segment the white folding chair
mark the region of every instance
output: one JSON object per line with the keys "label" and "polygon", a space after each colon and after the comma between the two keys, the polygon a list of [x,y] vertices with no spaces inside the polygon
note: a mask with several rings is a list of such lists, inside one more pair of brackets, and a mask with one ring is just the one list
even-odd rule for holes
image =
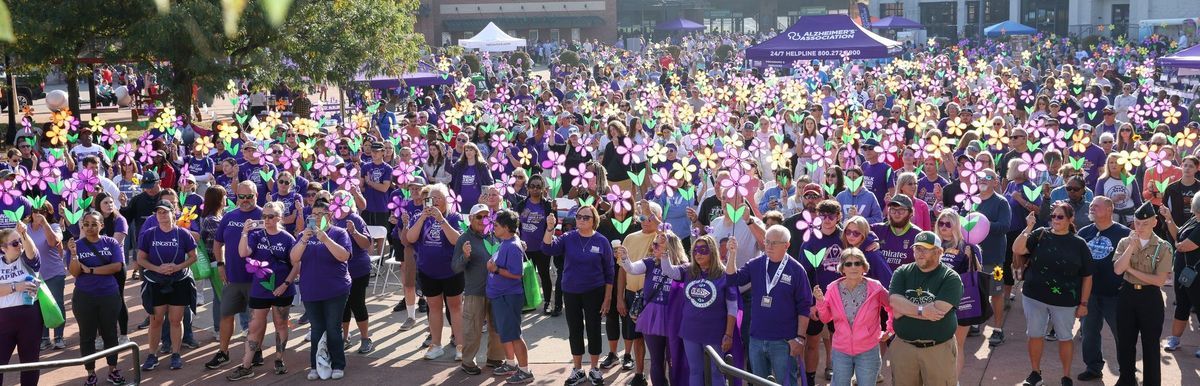
{"label": "white folding chair", "polygon": [[[382,262],[386,260],[390,250],[387,240],[387,228],[380,226],[367,226],[367,235],[372,239],[372,247],[368,252],[373,270],[377,275],[383,267]],[[379,282],[377,279],[372,292],[378,292]]]}

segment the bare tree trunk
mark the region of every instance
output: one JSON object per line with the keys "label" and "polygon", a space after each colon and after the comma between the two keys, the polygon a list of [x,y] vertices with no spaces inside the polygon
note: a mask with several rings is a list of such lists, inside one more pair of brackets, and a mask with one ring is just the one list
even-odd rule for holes
{"label": "bare tree trunk", "polygon": [[76,119],[82,120],[80,112],[80,91],[78,83],[78,70],[72,66],[69,66],[64,69],[64,74],[66,79],[68,96],[68,107]]}

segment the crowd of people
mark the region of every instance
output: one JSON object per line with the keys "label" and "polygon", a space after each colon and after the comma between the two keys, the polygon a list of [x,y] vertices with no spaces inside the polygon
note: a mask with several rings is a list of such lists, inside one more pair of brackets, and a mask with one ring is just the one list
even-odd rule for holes
{"label": "crowd of people", "polygon": [[[366,292],[379,267],[372,253],[400,260],[402,331],[426,329],[423,359],[454,358],[465,375],[487,371],[511,384],[533,382],[521,314],[540,311],[546,324],[565,314],[572,357],[566,385],[604,385],[607,370],[633,371],[632,385],[740,384],[705,364],[705,346],[733,356],[733,365],[786,385],[873,383],[889,371],[896,385],[956,385],[967,339],[986,334],[990,348],[1007,343],[1004,316],[1017,296],[1024,314],[1030,367],[1026,385],[1043,385],[1042,352],[1045,341],[1058,341],[1062,384],[1103,379],[1102,326],[1116,336],[1120,384],[1137,384],[1137,343],[1142,342],[1142,383],[1158,385],[1165,291],[1175,293],[1174,322],[1162,348],[1177,351],[1191,314],[1200,312],[1197,156],[1200,104],[1158,80],[1154,59],[1177,47],[1148,50],[1135,42],[1104,40],[1089,48],[1074,40],[1039,35],[1025,44],[993,41],[921,46],[889,62],[797,62],[790,71],[740,67],[741,59],[716,60],[715,47],[732,42],[681,39],[678,47],[651,43],[636,53],[598,44],[580,54],[581,66],[555,62],[548,80],[484,55],[490,76],[446,86],[366,92],[344,116],[312,103],[243,103],[258,92],[234,91],[236,114],[201,129],[170,107],[146,111],[153,119],[141,133],[96,119],[84,123],[62,110],[40,125],[28,117],[0,169],[0,363],[37,361],[40,351],[66,349],[63,326],[46,324],[40,302],[54,302],[64,314],[64,290],[73,281],[70,311],[83,356],[130,340],[128,290],[139,290],[149,351],[141,370],[185,367],[180,351],[198,346],[191,323],[207,297],[218,343],[207,369],[227,371],[230,382],[252,378],[273,351],[273,374],[288,373],[287,351],[305,351],[307,380],[340,379],[358,366],[345,352],[374,352]],[[296,304],[304,305],[296,324],[309,324],[308,348],[287,348]],[[1072,375],[1074,335],[1082,334],[1084,372]],[[107,358],[109,383],[126,383],[113,355]],[[245,332],[245,351],[231,352],[236,321]],[[38,384],[37,371],[21,373],[22,386]],[[91,363],[85,385],[103,381]]]}

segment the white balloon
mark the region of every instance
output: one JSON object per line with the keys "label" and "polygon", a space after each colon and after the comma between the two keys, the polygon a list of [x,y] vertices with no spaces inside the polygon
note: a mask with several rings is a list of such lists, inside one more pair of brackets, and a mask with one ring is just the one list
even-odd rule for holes
{"label": "white balloon", "polygon": [[118,106],[123,107],[129,107],[132,102],[132,98],[128,90],[128,86],[118,86],[114,91]]}
{"label": "white balloon", "polygon": [[62,90],[55,90],[47,93],[45,100],[48,108],[53,111],[58,111],[67,108],[68,102],[68,93]]}

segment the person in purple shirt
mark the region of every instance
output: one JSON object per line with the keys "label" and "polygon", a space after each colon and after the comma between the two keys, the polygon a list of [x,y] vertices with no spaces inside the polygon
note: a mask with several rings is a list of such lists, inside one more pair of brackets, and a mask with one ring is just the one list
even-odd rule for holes
{"label": "person in purple shirt", "polygon": [[257,221],[262,219],[262,212],[257,203],[258,187],[253,181],[242,181],[236,185],[237,208],[226,213],[221,219],[216,231],[212,256],[217,261],[219,273],[222,281],[226,283],[221,298],[220,343],[219,350],[210,361],[204,365],[209,369],[215,369],[229,361],[229,342],[232,336],[234,316],[245,311],[248,305],[252,277],[246,269],[246,262],[234,246],[240,243],[242,230],[246,221]]}
{"label": "person in purple shirt", "polygon": [[865,161],[862,166],[864,180],[863,185],[864,188],[874,194],[880,208],[884,206],[888,191],[892,188],[891,183],[891,166],[886,163],[879,161],[879,153],[876,147],[880,145],[878,141],[874,139],[869,139],[864,141],[861,147]]}
{"label": "person in purple shirt", "polygon": [[[93,343],[98,333],[103,341],[103,348],[108,349],[118,345],[118,316],[124,302],[116,276],[124,271],[124,254],[121,242],[100,234],[104,223],[102,215],[98,212],[88,209],[79,222],[83,231],[83,238],[76,241],[67,241],[65,246],[71,261],[69,271],[76,281],[72,298],[72,312],[79,327],[81,356],[88,356],[97,351]],[[114,384],[123,384],[125,380],[117,365],[117,354],[105,358],[110,369],[106,380]],[[94,362],[85,363],[89,384],[98,384]]]}
{"label": "person in purple shirt", "polygon": [[254,272],[250,292],[249,307],[252,311],[245,354],[240,363],[226,379],[234,381],[253,377],[253,358],[261,358],[268,313],[272,313],[276,334],[275,339],[276,345],[274,369],[277,374],[286,373],[286,368],[283,360],[288,336],[289,311],[296,292],[294,283],[299,274],[299,266],[292,264],[290,253],[296,241],[286,230],[281,223],[284,204],[274,200],[262,208],[262,221],[244,221],[238,248],[239,255],[248,260],[247,268]]}
{"label": "person in purple shirt", "polygon": [[[392,167],[384,162],[385,142],[373,142],[371,146],[371,162],[361,165],[362,187],[362,194],[367,202],[361,215],[368,225],[377,226],[387,226],[388,212],[387,208],[389,195],[392,189]],[[365,231],[365,228],[359,230]]]}
{"label": "person in purple shirt", "polygon": [[774,225],[767,229],[765,237],[766,253],[750,260],[741,269],[737,268],[737,238],[727,240],[728,257],[726,263],[729,284],[736,286],[750,284],[752,295],[749,307],[753,308],[750,331],[749,360],[753,373],[764,378],[773,374],[778,382],[784,385],[800,385],[797,368],[797,358],[803,351],[803,337],[806,332],[813,300],[807,273],[797,260],[787,255],[788,246],[791,242],[790,232],[783,225]]}
{"label": "person in purple shirt", "polygon": [[158,366],[159,361],[155,354],[158,350],[165,316],[169,319],[171,348],[170,367],[173,370],[182,368],[183,364],[180,352],[183,338],[183,317],[187,307],[194,310],[196,302],[196,288],[188,268],[197,260],[195,240],[188,231],[177,226],[173,202],[162,200],[153,208],[158,226],[141,234],[138,239],[137,262],[144,270],[145,286],[141,294],[144,306],[153,309],[149,331],[149,347],[151,352],[142,366],[143,371],[150,371]]}
{"label": "person in purple shirt", "polygon": [[[449,211],[448,190],[445,184],[435,184],[429,186],[424,208],[406,231],[406,241],[415,246],[417,258],[417,269],[418,283],[427,300],[429,309],[434,311],[429,313],[429,323],[431,342],[425,358],[431,360],[439,358],[446,352],[441,345],[441,338],[444,320],[442,311],[444,303],[449,309],[452,333],[457,345],[461,348],[463,336],[459,330],[461,325],[462,295],[465,288],[464,275],[453,271],[451,264],[453,248],[460,234],[458,225],[462,220],[460,214]],[[410,216],[405,212],[404,222],[409,223]]]}
{"label": "person in purple shirt", "polygon": [[[567,384],[582,383],[586,378],[596,384],[604,381],[598,367],[602,348],[601,329],[601,317],[608,312],[612,299],[612,286],[615,280],[615,261],[609,240],[598,233],[596,224],[601,218],[597,209],[592,206],[582,206],[576,211],[575,222],[576,229],[555,238],[554,233],[558,223],[554,213],[546,215],[546,228],[543,238],[543,251],[549,255],[563,255],[562,285],[572,358],[572,369]],[[587,350],[590,356],[591,369],[585,374],[582,365],[585,328],[587,339]]]}
{"label": "person in purple shirt", "polygon": [[258,195],[256,204],[260,206],[266,203],[270,180],[265,177],[262,173],[277,173],[275,165],[267,162],[257,154],[259,145],[254,142],[248,142],[243,145],[241,152],[246,162],[239,164],[237,170],[238,174],[237,181],[249,181],[254,182],[257,187],[257,192],[263,192],[264,194]]}
{"label": "person in purple shirt", "polygon": [[304,197],[296,189],[306,189],[307,185],[298,185],[299,179],[290,172],[285,171],[280,173],[276,180],[276,191],[271,194],[271,201],[279,201],[283,206],[281,222],[284,229],[296,229],[300,221],[304,206]]}
{"label": "person in purple shirt", "polygon": [[[981,251],[979,246],[968,244],[962,231],[959,214],[950,209],[945,209],[937,217],[935,226],[937,234],[941,240],[944,251],[941,261],[963,277],[971,270],[982,271]],[[960,351],[964,346],[970,326],[988,318],[992,312],[989,306],[982,303],[987,298],[977,297],[974,306],[984,308],[980,318],[973,320],[960,319],[955,334],[956,342]],[[963,356],[959,354],[957,362],[957,371],[961,372],[963,364]],[[960,305],[965,304],[970,297],[964,293],[963,301]],[[983,272],[988,275],[992,272]]]}
{"label": "person in purple shirt", "polygon": [[332,225],[328,200],[322,198],[313,202],[311,220],[290,252],[292,264],[300,267],[301,295],[310,320],[310,368],[305,379],[312,380],[322,379],[316,370],[318,346],[323,337],[326,341],[332,370],[331,378],[336,380],[344,377],[346,362],[340,322],[351,287],[351,280],[347,262],[351,256],[351,240],[346,230]]}
{"label": "person in purple shirt", "polygon": [[[370,236],[366,234],[368,225],[355,209],[351,200],[351,207],[343,217],[333,219],[333,225],[345,229],[352,239],[352,250],[351,259],[347,262],[352,281],[351,290],[342,319],[344,340],[348,338],[349,330],[349,323],[352,315],[356,323],[360,334],[360,348],[356,351],[360,354],[366,354],[372,352],[373,348],[368,321],[369,314],[366,307],[366,291],[370,281],[371,261],[369,251],[372,241]],[[336,191],[334,195],[350,195],[345,191]]]}
{"label": "person in purple shirt", "polygon": [[[15,347],[21,363],[33,363],[39,360],[38,342],[43,324],[39,306],[34,300],[27,303],[25,299],[36,299],[39,283],[37,279],[31,277],[37,274],[39,266],[38,253],[24,223],[16,222],[14,228],[0,230],[0,249],[4,253],[0,262],[0,299],[0,343],[5,355],[0,365],[8,365]],[[20,372],[21,385],[37,385],[39,376],[38,370]],[[4,381],[0,375],[0,384]]]}
{"label": "person in purple shirt", "polygon": [[[516,212],[505,209],[497,213],[493,229],[496,236],[501,241],[496,252],[486,266],[488,271],[486,290],[492,312],[491,318],[506,352],[506,361],[496,368],[492,373],[497,376],[510,376],[505,382],[512,384],[532,382],[533,378],[528,362],[528,348],[521,334],[521,314],[525,299],[522,279],[525,254],[520,245],[521,240],[516,237],[519,224],[519,218]],[[464,245],[464,254],[469,256],[471,244]],[[515,360],[516,366],[509,364]]]}
{"label": "person in purple shirt", "polygon": [[[689,322],[681,323],[679,334],[683,341],[684,356],[688,365],[688,385],[702,385],[705,371],[703,365],[703,345],[719,347],[721,352],[730,352],[737,357],[740,352],[740,335],[736,327],[740,296],[737,286],[732,285],[724,273],[726,267],[719,256],[716,239],[708,234],[694,241],[692,247],[693,262],[681,265],[661,264],[664,274],[674,280],[684,284],[684,290],[679,294],[684,297],[680,318]],[[713,380],[723,384],[723,377],[715,365],[710,368]]]}
{"label": "person in purple shirt", "polygon": [[528,197],[516,203],[511,207],[519,214],[520,220],[519,236],[526,245],[526,254],[533,263],[537,271],[544,301],[543,314],[550,315],[561,312],[561,294],[557,303],[552,302],[555,287],[561,284],[561,278],[562,264],[556,266],[560,274],[557,283],[552,279],[550,266],[553,257],[543,252],[541,238],[546,232],[546,217],[550,214],[555,213],[555,200],[545,198],[547,185],[543,175],[535,174],[530,177],[526,185]]}
{"label": "person in purple shirt", "polygon": [[473,143],[467,143],[463,145],[464,151],[462,156],[450,169],[452,177],[449,187],[456,193],[461,200],[460,208],[469,208],[474,206],[478,201],[483,186],[493,185],[494,181],[488,169],[488,165],[478,147]]}
{"label": "person in purple shirt", "polygon": [[871,231],[879,238],[880,246],[880,252],[885,259],[887,264],[892,271],[902,265],[913,262],[914,258],[912,246],[916,235],[923,230],[911,223],[913,212],[911,198],[902,194],[895,194],[887,207],[887,218],[885,222],[871,225]]}

